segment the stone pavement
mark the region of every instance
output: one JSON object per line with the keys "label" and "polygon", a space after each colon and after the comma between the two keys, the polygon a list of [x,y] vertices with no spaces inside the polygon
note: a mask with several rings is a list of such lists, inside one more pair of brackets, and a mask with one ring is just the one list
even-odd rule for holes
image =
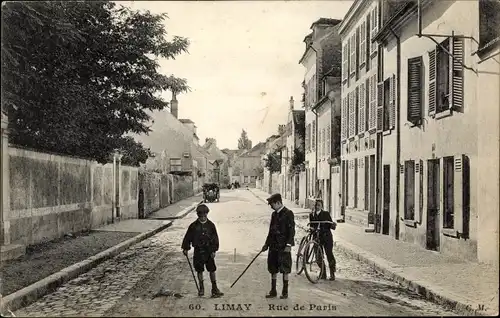
{"label": "stone pavement", "polygon": [[189,207],[195,203],[199,203],[202,199],[201,193],[191,197],[180,201],[174,204],[168,206],[152,213],[146,218],[150,219],[174,219],[179,217],[179,212]]}
{"label": "stone pavement", "polygon": [[[389,236],[376,233],[368,233],[361,227],[345,223],[339,223],[334,234],[334,239],[338,248],[342,248],[389,273],[393,273],[394,277],[410,285],[413,284],[429,297],[445,303],[453,303],[464,312],[476,310],[478,314],[489,315],[498,315],[499,287],[499,270],[498,266],[465,261],[458,258],[427,250],[416,245],[396,240]],[[250,190],[263,200],[270,195],[258,189]],[[284,199],[286,205],[293,208],[293,210],[299,209],[293,202]]]}

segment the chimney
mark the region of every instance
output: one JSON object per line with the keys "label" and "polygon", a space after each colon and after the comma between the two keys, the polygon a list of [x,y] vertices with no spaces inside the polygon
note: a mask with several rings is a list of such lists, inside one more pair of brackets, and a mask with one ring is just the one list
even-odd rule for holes
{"label": "chimney", "polygon": [[294,103],[293,96],[291,96],[289,101],[290,105],[290,110],[293,110],[294,108]]}
{"label": "chimney", "polygon": [[176,118],[178,118],[178,101],[177,101],[175,92],[172,92],[172,99],[170,103],[171,105],[171,111],[172,115]]}

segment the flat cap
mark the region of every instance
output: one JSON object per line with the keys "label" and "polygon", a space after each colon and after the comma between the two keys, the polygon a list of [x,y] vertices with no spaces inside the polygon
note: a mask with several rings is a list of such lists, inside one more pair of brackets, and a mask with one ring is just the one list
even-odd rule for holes
{"label": "flat cap", "polygon": [[279,202],[282,202],[282,199],[281,194],[277,193],[276,193],[272,195],[268,198],[267,197],[268,204]]}

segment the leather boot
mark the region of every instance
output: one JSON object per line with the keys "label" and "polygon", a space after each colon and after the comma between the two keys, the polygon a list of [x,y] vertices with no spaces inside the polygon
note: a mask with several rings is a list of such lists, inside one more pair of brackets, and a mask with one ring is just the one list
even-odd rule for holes
{"label": "leather boot", "polygon": [[335,279],[335,268],[331,267],[330,270],[330,281],[334,281]]}
{"label": "leather boot", "polygon": [[203,295],[204,297],[204,287],[203,280],[201,280],[199,281],[200,285],[199,287],[200,287],[198,294],[198,296],[202,297]]}
{"label": "leather boot", "polygon": [[271,290],[266,296],[266,298],[273,298],[277,297],[276,284],[276,279],[272,279],[271,282]]}
{"label": "leather boot", "polygon": [[224,295],[224,293],[223,293],[219,290],[215,281],[212,281],[212,298],[218,298]]}
{"label": "leather boot", "polygon": [[282,295],[281,294],[280,299],[287,299],[288,297],[288,285],[289,281],[287,280],[283,280],[283,284]]}

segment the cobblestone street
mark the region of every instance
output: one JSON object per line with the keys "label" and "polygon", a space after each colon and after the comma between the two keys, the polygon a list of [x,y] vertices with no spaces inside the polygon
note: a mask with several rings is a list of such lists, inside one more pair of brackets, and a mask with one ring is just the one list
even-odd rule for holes
{"label": "cobblestone street", "polygon": [[[226,295],[218,299],[209,299],[210,283],[207,272],[205,275],[206,296],[200,299],[196,294],[196,288],[186,260],[180,251],[181,241],[187,227],[197,216],[192,212],[183,219],[178,220],[168,229],[134,246],[128,250],[64,285],[55,292],[42,298],[34,304],[15,312],[16,316],[235,316],[318,315],[322,316],[343,315],[455,315],[445,309],[408,292],[373,271],[370,267],[336,252],[338,268],[337,280],[323,282],[313,285],[303,275],[297,276],[293,271],[290,277],[290,294],[287,300],[269,300],[264,298],[270,287],[270,277],[266,268],[266,252],[261,255],[231,290],[230,286],[260,249],[267,233],[271,211],[269,207],[247,190],[221,191],[220,203],[211,203],[209,217],[217,225],[220,241],[220,250],[216,258],[219,289]],[[154,297],[163,288],[172,292],[171,296]],[[297,227],[296,243],[305,233]],[[301,214],[296,212],[296,223],[302,223]],[[281,279],[278,279],[278,291],[281,291]],[[292,251],[292,255],[296,253],[296,245]]]}

